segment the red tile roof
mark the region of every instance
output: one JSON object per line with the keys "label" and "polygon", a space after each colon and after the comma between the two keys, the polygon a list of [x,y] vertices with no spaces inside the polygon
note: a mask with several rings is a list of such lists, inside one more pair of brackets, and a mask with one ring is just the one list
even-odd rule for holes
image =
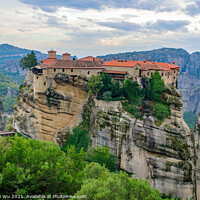
{"label": "red tile roof", "polygon": [[48,51],[48,52],[52,53],[56,53],[56,51],[52,50]]}
{"label": "red tile roof", "polygon": [[41,60],[41,64],[46,65],[51,65],[58,59],[49,58],[51,59],[47,59]]}
{"label": "red tile roof", "polygon": [[91,61],[98,61],[102,62],[102,59],[96,58],[92,56],[88,56],[80,59],[78,60]]}
{"label": "red tile roof", "polygon": [[139,63],[136,61],[130,61],[124,62],[126,61],[111,60],[113,61],[107,61],[103,63],[103,66],[109,66],[124,67],[133,67],[137,64]]}
{"label": "red tile roof", "polygon": [[164,63],[158,62],[142,61],[131,61],[115,60],[111,60],[113,61],[108,61],[103,63],[103,66],[107,66],[122,67],[135,67],[138,63],[141,67],[141,70],[158,70],[167,71],[171,70],[178,69],[181,67],[174,64]]}

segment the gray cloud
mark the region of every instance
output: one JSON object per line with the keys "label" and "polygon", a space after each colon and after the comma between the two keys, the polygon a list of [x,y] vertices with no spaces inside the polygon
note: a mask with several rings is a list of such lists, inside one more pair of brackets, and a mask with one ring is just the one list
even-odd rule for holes
{"label": "gray cloud", "polygon": [[159,20],[154,23],[150,23],[145,25],[145,28],[155,31],[165,32],[168,31],[173,31],[182,30],[186,31],[188,30],[184,27],[188,25],[189,25],[190,22],[186,20],[169,21],[165,20]]}
{"label": "gray cloud", "polygon": [[66,24],[60,21],[57,17],[52,16],[48,17],[48,18],[46,22],[47,25],[51,27],[62,28],[66,27]]}
{"label": "gray cloud", "polygon": [[145,0],[128,0],[130,1],[124,0],[77,0],[71,1],[73,0],[56,0],[58,1],[52,0],[47,0],[49,1],[43,0],[18,0],[21,2],[27,4],[29,4],[48,12],[55,12],[55,10],[59,7],[64,7],[73,8],[81,10],[89,9],[89,8],[98,10],[105,6],[109,7],[120,8],[133,8],[147,10],[172,10],[177,9],[176,5],[174,5],[168,6],[170,5],[165,6],[163,2],[165,1],[161,0],[151,0],[153,1]]}
{"label": "gray cloud", "polygon": [[102,26],[110,27],[111,28],[118,29],[126,31],[139,31],[141,29],[141,25],[134,23],[127,22],[121,21],[123,22],[98,22],[97,24],[101,25]]}
{"label": "gray cloud", "polygon": [[200,14],[200,1],[198,0],[192,4],[187,6],[186,10],[187,14],[192,15],[190,16],[194,16]]}

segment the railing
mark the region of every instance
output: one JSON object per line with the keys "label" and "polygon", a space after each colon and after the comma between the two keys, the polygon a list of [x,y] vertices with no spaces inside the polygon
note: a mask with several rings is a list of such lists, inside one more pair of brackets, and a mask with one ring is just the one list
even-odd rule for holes
{"label": "railing", "polygon": [[0,136],[7,137],[11,137],[15,135],[15,132],[13,131],[9,132],[0,132]]}

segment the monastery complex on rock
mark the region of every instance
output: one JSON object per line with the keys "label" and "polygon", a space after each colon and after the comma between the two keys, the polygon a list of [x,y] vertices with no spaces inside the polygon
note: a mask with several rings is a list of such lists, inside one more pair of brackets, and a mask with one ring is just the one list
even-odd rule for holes
{"label": "monastery complex on rock", "polygon": [[149,59],[146,61],[135,61],[134,59],[131,61],[123,60],[119,60],[115,59],[110,61],[102,61],[102,59],[96,58],[89,56],[81,59],[75,60],[70,60],[70,54],[68,53],[63,54],[63,59],[57,59],[56,55],[56,51],[50,50],[48,53],[48,58],[41,61],[41,63],[32,69],[33,73],[33,79],[35,90],[35,92],[42,92],[48,88],[52,86],[55,75],[61,73],[67,74],[70,78],[74,78],[79,76],[83,78],[88,79],[93,75],[97,75],[101,73],[108,73],[113,79],[118,81],[122,83],[125,78],[128,78],[134,81],[137,81],[142,86],[142,80],[146,77],[150,78],[152,74],[158,71],[166,85],[170,84],[176,86],[176,82],[179,72],[180,66],[175,65],[174,61],[172,64],[152,61],[151,63]]}

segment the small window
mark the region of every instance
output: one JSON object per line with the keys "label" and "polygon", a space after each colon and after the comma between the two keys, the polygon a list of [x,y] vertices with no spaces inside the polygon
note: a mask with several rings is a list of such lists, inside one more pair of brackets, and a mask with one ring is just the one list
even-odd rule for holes
{"label": "small window", "polygon": [[48,78],[46,75],[46,80]]}
{"label": "small window", "polygon": [[46,85],[46,82],[44,82],[44,85]]}
{"label": "small window", "polygon": [[176,73],[176,71],[173,72]]}
{"label": "small window", "polygon": [[65,72],[65,69],[62,69],[62,72]]}
{"label": "small window", "polygon": [[174,79],[176,78],[175,76]]}
{"label": "small window", "polygon": [[71,69],[71,72],[73,72],[73,69]]}
{"label": "small window", "polygon": [[162,77],[164,75],[162,72]]}
{"label": "small window", "polygon": [[149,72],[147,74],[149,77]]}
{"label": "small window", "polygon": [[38,80],[38,75],[37,78]]}
{"label": "small window", "polygon": [[54,69],[54,72],[56,72],[56,69]]}
{"label": "small window", "polygon": [[151,74],[152,76],[152,71]]}
{"label": "small window", "polygon": [[90,71],[88,71],[88,76],[90,73]]}

